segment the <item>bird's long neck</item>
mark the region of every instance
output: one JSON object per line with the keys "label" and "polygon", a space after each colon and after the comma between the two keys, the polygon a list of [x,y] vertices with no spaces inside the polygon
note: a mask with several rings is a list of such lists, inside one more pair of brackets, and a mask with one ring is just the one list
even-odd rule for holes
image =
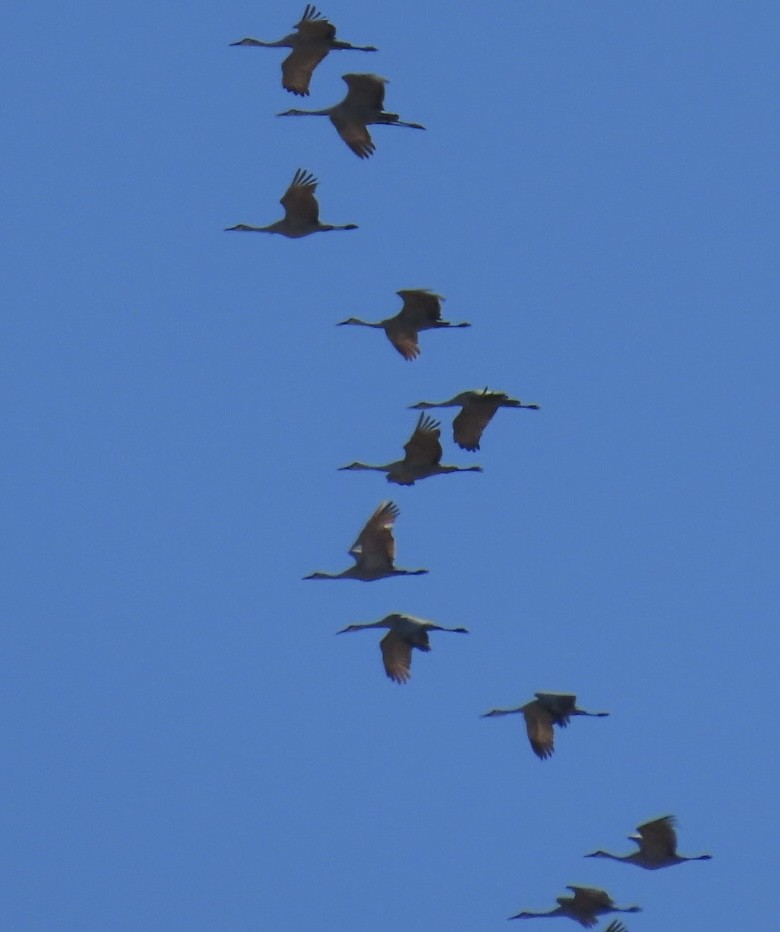
{"label": "bird's long neck", "polygon": [[368,471],[368,470],[373,471],[388,472],[391,467],[388,465],[385,466],[365,464],[361,462],[356,462],[344,467],[340,467],[341,470]]}
{"label": "bird's long neck", "polygon": [[343,578],[352,574],[352,568],[338,573],[332,574],[325,572],[315,572],[303,578],[305,579],[336,579]]}
{"label": "bird's long neck", "polygon": [[586,857],[603,858],[614,860],[616,861],[629,862],[636,859],[636,851],[628,855],[620,856],[604,851],[599,850],[586,855]]}
{"label": "bird's long neck", "polygon": [[[417,569],[413,570],[403,569],[394,568],[389,575],[420,575],[427,574],[429,571],[426,569]],[[445,628],[440,630],[446,630]]]}
{"label": "bird's long neck", "polygon": [[466,467],[458,466],[444,465],[442,466],[438,466],[438,470],[443,473],[449,473],[466,471],[479,472],[483,471],[482,467],[478,466],[470,466]]}
{"label": "bird's long neck", "polygon": [[316,110],[308,110],[290,109],[290,110],[279,113],[276,116],[288,116],[292,115],[296,116],[301,115],[313,115],[330,116],[330,109]]}
{"label": "bird's long neck", "polygon": [[373,328],[383,328],[383,324],[380,322],[371,322],[356,318],[350,318],[340,322],[340,325],[356,325]]}

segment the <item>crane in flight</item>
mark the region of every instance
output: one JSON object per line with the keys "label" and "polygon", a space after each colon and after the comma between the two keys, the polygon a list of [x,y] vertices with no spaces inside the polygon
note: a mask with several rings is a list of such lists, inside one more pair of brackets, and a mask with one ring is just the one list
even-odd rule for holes
{"label": "crane in flight", "polygon": [[606,712],[590,712],[576,707],[576,695],[561,693],[547,693],[537,692],[534,699],[516,708],[508,709],[494,709],[486,713],[481,717],[496,717],[519,713],[524,717],[529,741],[533,752],[542,760],[548,759],[554,753],[554,731],[553,726],[566,727],[569,723],[572,716],[606,717],[610,714]]}
{"label": "crane in flight", "polygon": [[482,466],[463,466],[441,465],[441,460],[443,453],[440,437],[440,423],[425,413],[421,413],[414,431],[404,447],[405,455],[403,459],[384,465],[371,465],[356,461],[339,469],[356,471],[365,470],[386,472],[386,480],[391,483],[408,486],[414,485],[416,481],[436,475],[458,472],[483,472]]}
{"label": "crane in flight", "polygon": [[319,206],[314,194],[318,181],[312,173],[299,168],[296,172],[290,185],[280,200],[280,204],[284,207],[285,217],[267,226],[255,226],[243,223],[227,228],[226,231],[261,232],[284,235],[289,238],[300,238],[314,233],[335,230],[347,230],[358,229],[356,224],[337,225],[321,223],[319,219]]}
{"label": "crane in flight", "polygon": [[431,621],[400,613],[393,613],[376,622],[352,624],[341,630],[338,634],[368,629],[389,629],[387,634],[381,639],[380,644],[384,668],[388,678],[399,684],[405,684],[411,677],[411,661],[413,648],[426,652],[430,652],[429,631],[447,631],[457,633],[469,633],[465,627],[443,627]]}
{"label": "crane in flight", "polygon": [[489,391],[487,387],[483,391],[473,390],[465,391],[446,401],[440,402],[430,402],[422,401],[410,406],[413,409],[423,410],[440,407],[461,407],[462,411],[453,419],[453,437],[458,446],[468,451],[480,450],[480,440],[485,429],[500,407],[523,408],[537,411],[541,406],[536,403],[525,403],[502,392]]}
{"label": "crane in flight", "polygon": [[421,124],[402,121],[398,114],[388,112],[384,110],[385,87],[387,79],[371,74],[358,74],[350,73],[342,76],[348,87],[348,92],[342,101],[328,108],[310,111],[291,109],[277,114],[277,116],[295,116],[304,115],[327,116],[343,140],[360,159],[368,158],[375,150],[375,145],[367,129],[367,125],[378,124],[391,125],[419,129],[426,129]]}
{"label": "crane in flight", "polygon": [[637,844],[638,850],[625,855],[615,855],[600,849],[584,856],[606,858],[631,864],[650,870],[655,870],[694,860],[708,860],[713,857],[708,854],[696,856],[684,856],[677,853],[677,837],[675,828],[676,820],[671,814],[638,825],[636,834],[628,835],[629,839]]}
{"label": "crane in flight", "polygon": [[393,535],[393,525],[400,512],[397,506],[391,501],[383,501],[372,514],[349,550],[356,564],[339,573],[314,572],[303,579],[357,579],[363,581],[371,581],[392,576],[413,575],[420,575],[428,573],[427,569],[408,570],[395,567],[395,541]]}
{"label": "crane in flight", "polygon": [[469,322],[453,323],[443,320],[441,305],[443,297],[427,289],[404,289],[397,292],[404,302],[402,308],[395,316],[376,322],[372,322],[353,317],[339,322],[339,326],[356,325],[384,330],[386,337],[405,360],[410,361],[418,357],[420,353],[418,334],[422,331],[432,329],[471,327]]}
{"label": "crane in flight", "polygon": [[294,27],[296,31],[277,41],[270,42],[249,37],[230,43],[231,46],[272,47],[290,48],[292,51],[282,63],[282,85],[284,89],[298,96],[308,96],[311,77],[314,70],[330,51],[339,50],[356,50],[370,52],[379,51],[375,46],[356,46],[336,38],[336,27],[331,23],[311,4],[307,4],[300,20]]}

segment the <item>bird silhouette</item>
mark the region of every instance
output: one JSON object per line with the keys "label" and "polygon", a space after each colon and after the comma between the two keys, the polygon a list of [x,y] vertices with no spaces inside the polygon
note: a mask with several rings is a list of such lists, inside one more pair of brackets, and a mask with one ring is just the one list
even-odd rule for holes
{"label": "bird silhouette", "polygon": [[392,576],[427,574],[427,569],[408,570],[395,567],[395,542],[392,531],[394,523],[401,511],[392,501],[382,501],[371,516],[353,544],[349,551],[356,564],[339,573],[333,574],[322,572],[315,572],[303,578],[308,579],[357,579],[363,581],[371,581]]}
{"label": "bird silhouette", "polygon": [[548,912],[535,912],[525,911],[508,918],[515,919],[563,916],[573,919],[585,928],[591,928],[598,924],[598,917],[604,915],[615,912],[633,913],[642,912],[639,906],[623,907],[616,906],[611,898],[605,891],[595,888],[570,885],[565,889],[571,890],[574,895],[570,897],[566,896],[556,897],[558,907]]}
{"label": "bird silhouette", "polygon": [[632,864],[648,870],[655,870],[694,860],[708,860],[713,857],[708,854],[696,856],[685,856],[677,854],[677,837],[675,827],[676,822],[674,816],[667,815],[638,825],[637,834],[627,837],[638,845],[638,850],[625,855],[615,855],[604,851],[598,850],[584,856],[606,858]]}
{"label": "bird silhouette", "polygon": [[439,402],[419,402],[409,407],[413,409],[427,409],[441,407],[462,407],[461,411],[453,420],[453,437],[458,446],[468,451],[480,450],[480,441],[484,430],[500,407],[521,408],[537,410],[541,407],[536,403],[524,403],[501,392],[489,391],[487,387],[483,391],[471,390],[460,393],[447,401]]}
{"label": "bird silhouette", "polygon": [[387,338],[399,353],[408,361],[414,360],[420,353],[418,335],[420,331],[432,329],[471,327],[470,322],[453,323],[443,320],[441,316],[441,303],[444,297],[426,289],[406,289],[396,292],[403,300],[402,310],[394,316],[377,322],[371,322],[352,317],[339,322],[339,326],[356,325],[384,330]]}
{"label": "bird silhouette", "polygon": [[528,736],[533,752],[542,760],[552,757],[554,750],[554,725],[566,728],[572,716],[606,717],[610,714],[606,712],[590,712],[576,707],[576,696],[572,694],[536,692],[534,699],[516,708],[508,709],[494,709],[482,715],[482,717],[495,717],[519,713],[524,716]]}
{"label": "bird silhouette", "polygon": [[469,633],[465,627],[443,627],[431,621],[400,613],[393,613],[376,622],[352,624],[341,630],[338,634],[361,630],[381,628],[389,630],[380,642],[384,668],[387,676],[393,681],[399,684],[405,684],[411,677],[411,661],[413,648],[426,652],[430,652],[429,631],[447,631],[457,633]]}
{"label": "bird silhouette", "polygon": [[285,217],[267,226],[254,226],[242,223],[228,228],[225,231],[237,231],[275,233],[291,238],[300,238],[314,233],[335,230],[347,230],[358,229],[356,224],[337,225],[320,223],[319,218],[319,205],[314,195],[318,182],[312,173],[298,168],[291,183],[280,201],[285,210]]}
{"label": "bird silhouette", "polygon": [[373,46],[358,46],[336,39],[336,26],[331,23],[311,4],[307,4],[301,19],[295,26],[296,32],[290,34],[277,41],[270,42],[247,37],[229,44],[233,46],[270,47],[281,47],[293,49],[291,53],[282,63],[282,86],[288,91],[299,96],[308,96],[310,82],[314,68],[333,50],[355,50],[374,52],[378,49]]}
{"label": "bird silhouette", "polygon": [[340,468],[340,470],[367,470],[385,472],[387,482],[408,486],[414,485],[416,481],[436,475],[467,471],[482,472],[482,466],[461,466],[441,465],[440,461],[443,453],[440,441],[440,423],[424,413],[419,416],[414,432],[404,446],[405,458],[385,465],[371,465],[356,461]]}
{"label": "bird silhouette", "polygon": [[328,108],[310,111],[291,109],[278,114],[278,116],[296,116],[305,115],[328,116],[341,137],[353,152],[362,159],[368,158],[375,150],[375,145],[367,129],[368,124],[384,124],[419,129],[426,129],[420,124],[400,121],[399,115],[383,111],[386,79],[372,74],[346,74],[341,77],[348,84],[348,93],[342,101]]}

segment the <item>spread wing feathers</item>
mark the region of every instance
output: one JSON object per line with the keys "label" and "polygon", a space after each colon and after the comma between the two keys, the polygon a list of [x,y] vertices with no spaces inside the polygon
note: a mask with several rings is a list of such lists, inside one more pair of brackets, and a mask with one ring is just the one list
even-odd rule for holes
{"label": "spread wing feathers", "polygon": [[381,503],[369,519],[349,551],[359,566],[364,569],[393,569],[395,557],[395,543],[392,532],[393,525],[400,512],[397,506],[390,500]]}
{"label": "spread wing feathers", "polygon": [[435,323],[441,320],[441,303],[444,297],[424,289],[399,290],[397,294],[403,299],[403,306],[398,316],[406,322],[416,325]]}
{"label": "spread wing feathers", "polygon": [[376,147],[365,124],[354,118],[346,118],[335,111],[331,116],[331,120],[342,139],[357,156],[363,159],[370,157],[374,152]]}
{"label": "spread wing feathers", "polygon": [[605,932],[628,932],[627,928],[620,920],[615,920],[606,927]]}
{"label": "spread wing feathers", "polygon": [[639,826],[637,830],[641,839],[640,844],[642,850],[652,857],[660,858],[676,854],[677,840],[675,828],[675,820],[673,816],[669,815],[650,821]]}
{"label": "spread wing feathers", "polygon": [[335,38],[336,31],[335,26],[328,21],[315,7],[313,4],[307,4],[301,19],[295,26],[305,40],[312,40],[331,39]]}
{"label": "spread wing feathers", "polygon": [[351,73],[342,76],[348,87],[348,91],[343,103],[348,109],[358,113],[367,109],[379,111],[383,111],[385,92],[385,85],[389,82],[384,78],[376,75]]}
{"label": "spread wing feathers", "polygon": [[396,683],[405,684],[411,677],[411,667],[412,645],[397,633],[391,630],[384,636],[380,642],[384,668],[387,676]]}
{"label": "spread wing feathers", "polygon": [[291,220],[300,221],[305,221],[316,224],[319,218],[319,208],[318,203],[314,195],[318,182],[312,173],[302,169],[297,169],[291,183],[284,195],[280,200],[280,204],[284,207],[286,217]]}
{"label": "spread wing feathers", "polygon": [[282,84],[285,90],[289,91],[298,96],[308,96],[310,83],[314,69],[328,54],[328,47],[324,45],[305,44],[296,47],[282,62]]}
{"label": "spread wing feathers", "polygon": [[527,703],[523,712],[530,744],[534,752],[542,761],[554,755],[554,744],[553,718],[547,709],[542,706],[537,702]]}
{"label": "spread wing feathers", "polygon": [[296,25],[298,36],[291,53],[282,63],[282,84],[285,89],[299,96],[308,96],[310,82],[314,69],[327,55],[336,35],[336,28],[311,4],[307,4],[301,19]]}
{"label": "spread wing feathers", "polygon": [[424,413],[419,418],[415,429],[408,442],[404,446],[405,454],[405,463],[410,466],[423,465],[439,465],[443,451],[439,438],[441,433],[440,428],[440,423],[430,416]]}
{"label": "spread wing feathers", "polygon": [[453,421],[453,434],[455,442],[463,449],[474,452],[479,449],[482,433],[493,417],[498,407],[498,403],[468,400]]}

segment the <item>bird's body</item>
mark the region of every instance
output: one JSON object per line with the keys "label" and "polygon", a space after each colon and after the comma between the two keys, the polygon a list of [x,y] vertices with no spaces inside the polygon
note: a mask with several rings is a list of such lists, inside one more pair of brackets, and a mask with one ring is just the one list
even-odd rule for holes
{"label": "bird's body", "polygon": [[408,570],[395,567],[395,542],[392,531],[395,520],[400,512],[394,502],[384,501],[377,508],[367,522],[349,551],[356,564],[339,573],[331,574],[317,571],[303,578],[308,579],[355,579],[363,581],[371,581],[392,576],[419,575],[427,573],[427,569]]}
{"label": "bird's body", "polygon": [[393,613],[376,622],[351,624],[337,633],[341,634],[359,630],[383,628],[389,630],[380,643],[384,668],[387,676],[393,681],[399,684],[404,684],[410,679],[412,650],[415,648],[424,652],[430,652],[429,631],[447,631],[457,633],[468,633],[467,629],[462,627],[444,627],[430,621],[401,613]]}
{"label": "bird's body", "polygon": [[372,74],[346,74],[341,77],[348,84],[348,92],[344,99],[337,104],[321,110],[307,111],[293,109],[277,114],[279,116],[294,116],[305,115],[328,116],[341,137],[353,152],[361,158],[368,158],[375,150],[375,145],[367,129],[367,125],[378,124],[402,126],[419,129],[425,129],[423,125],[401,121],[398,114],[383,111],[386,79]]}
{"label": "bird's body", "polygon": [[519,707],[510,709],[493,709],[481,717],[495,717],[518,713],[522,714],[525,720],[528,737],[533,751],[540,759],[544,760],[552,756],[554,751],[554,733],[553,726],[566,727],[572,716],[606,717],[610,713],[602,712],[590,712],[576,707],[576,695],[570,694],[537,692],[533,700]]}
{"label": "bird's body", "polygon": [[314,194],[318,183],[312,173],[298,168],[290,185],[280,201],[285,210],[285,217],[270,225],[261,227],[244,224],[239,224],[226,229],[226,231],[237,231],[275,233],[291,238],[300,238],[314,233],[335,230],[345,230],[358,229],[356,224],[337,225],[321,223],[319,219],[319,206]]}
{"label": "bird's body", "polygon": [[655,870],[694,860],[709,860],[712,856],[708,854],[696,856],[682,856],[677,853],[677,840],[674,816],[668,815],[644,823],[637,828],[637,834],[627,836],[638,845],[638,850],[622,856],[599,850],[585,856],[588,857],[600,857],[632,864],[648,870]]}
{"label": "bird's body", "polygon": [[551,911],[541,913],[525,911],[509,918],[514,919],[564,916],[573,919],[585,928],[591,928],[598,924],[598,917],[604,915],[615,912],[636,913],[642,911],[638,906],[624,907],[616,906],[609,895],[602,889],[570,885],[566,889],[573,891],[573,896],[564,896],[555,898],[559,906]]}
{"label": "bird's body", "polygon": [[354,462],[339,469],[346,470],[368,470],[384,472],[388,482],[409,486],[420,480],[436,475],[465,471],[482,472],[482,466],[470,466],[466,467],[441,465],[442,449],[440,441],[440,424],[428,415],[422,413],[419,418],[413,434],[404,446],[405,459],[384,465],[370,465],[359,462]]}
{"label": "bird's body", "polygon": [[411,406],[412,409],[427,409],[439,407],[462,407],[461,411],[453,420],[453,437],[458,446],[468,451],[479,450],[482,433],[500,407],[519,408],[538,410],[541,406],[536,403],[525,403],[509,397],[506,393],[490,391],[486,388],[481,391],[470,390],[459,394],[447,401],[439,402],[419,402]]}
{"label": "bird's body", "polygon": [[384,330],[388,340],[407,361],[415,360],[420,353],[418,338],[419,332],[431,329],[471,327],[470,322],[453,323],[443,320],[441,314],[441,304],[443,297],[427,289],[407,289],[396,292],[403,299],[403,306],[400,312],[394,316],[377,322],[371,322],[352,317],[340,322],[339,325],[357,325]]}
{"label": "bird's body", "polygon": [[282,62],[282,85],[288,91],[299,96],[308,96],[310,82],[313,71],[331,50],[356,50],[373,52],[378,50],[372,46],[355,46],[336,38],[336,27],[320,14],[312,4],[307,4],[301,19],[295,26],[296,31],[277,41],[269,42],[247,37],[229,44],[233,46],[280,47],[292,49],[291,54]]}

